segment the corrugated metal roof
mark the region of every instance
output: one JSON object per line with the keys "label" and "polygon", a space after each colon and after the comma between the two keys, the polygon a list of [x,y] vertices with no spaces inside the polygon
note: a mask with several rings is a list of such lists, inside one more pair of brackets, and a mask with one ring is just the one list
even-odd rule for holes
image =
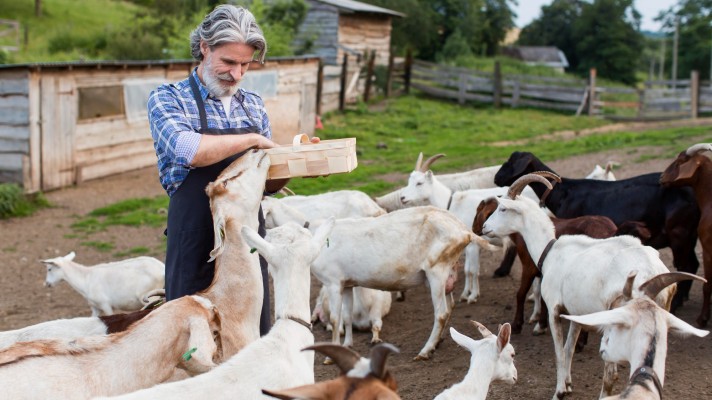
{"label": "corrugated metal roof", "polygon": [[[143,68],[155,66],[179,66],[184,65],[187,67],[198,64],[198,61],[191,59],[178,59],[174,60],[109,60],[87,61],[51,62],[45,62],[18,64],[0,64],[0,70],[21,69],[94,69],[92,68],[100,69],[105,67],[110,68]],[[304,55],[302,56],[280,57],[271,57],[265,60],[267,61],[312,60],[321,58],[315,55]]]}
{"label": "corrugated metal roof", "polygon": [[568,62],[563,52],[556,47],[548,46],[512,46],[503,48],[503,54],[511,56],[527,62],[560,64],[564,67],[568,67]]}
{"label": "corrugated metal roof", "polygon": [[339,8],[354,12],[367,12],[372,13],[387,14],[400,17],[405,17],[406,14],[373,5],[356,1],[350,0],[314,0],[323,3],[332,5]]}

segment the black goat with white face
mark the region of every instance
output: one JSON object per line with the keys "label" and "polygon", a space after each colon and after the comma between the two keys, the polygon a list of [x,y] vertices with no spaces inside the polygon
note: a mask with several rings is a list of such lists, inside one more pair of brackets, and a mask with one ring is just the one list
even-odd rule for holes
{"label": "black goat with white face", "polygon": [[[650,238],[643,243],[657,249],[670,247],[673,253],[673,263],[678,270],[695,274],[699,266],[695,251],[700,213],[692,190],[688,188],[664,188],[659,183],[661,173],[656,172],[618,181],[604,181],[562,178],[544,199],[545,206],[559,218],[572,218],[587,215],[602,215],[610,218],[617,226],[627,221],[640,221],[650,230]],[[555,172],[530,152],[513,152],[495,176],[494,182],[500,186],[509,186],[520,177],[536,171]],[[671,307],[672,312],[688,297],[691,284],[690,280],[679,284],[677,293]],[[540,198],[544,196],[546,189],[543,184],[533,183],[532,187]]]}

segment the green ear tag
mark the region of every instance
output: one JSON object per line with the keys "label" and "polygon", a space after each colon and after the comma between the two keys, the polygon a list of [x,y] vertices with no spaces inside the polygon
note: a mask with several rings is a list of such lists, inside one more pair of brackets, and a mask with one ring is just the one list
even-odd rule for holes
{"label": "green ear tag", "polygon": [[326,239],[327,249],[329,246],[329,239],[328,238]]}
{"label": "green ear tag", "polygon": [[182,355],[182,357],[185,361],[189,361],[192,357],[192,355],[196,350],[197,352],[197,347],[193,347]]}
{"label": "green ear tag", "polygon": [[250,254],[254,253],[254,251],[255,253],[257,249],[255,248],[251,248],[250,250]]}

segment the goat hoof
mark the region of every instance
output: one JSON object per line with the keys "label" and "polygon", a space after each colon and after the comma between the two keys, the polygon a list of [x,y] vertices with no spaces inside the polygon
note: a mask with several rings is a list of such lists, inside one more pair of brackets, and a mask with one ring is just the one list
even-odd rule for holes
{"label": "goat hoof", "polygon": [[467,304],[472,304],[477,303],[478,299],[479,298],[475,298],[473,299],[467,299]]}
{"label": "goat hoof", "polygon": [[376,344],[383,343],[383,340],[379,339],[381,338],[375,339],[375,338],[370,341],[370,342],[372,345]]}
{"label": "goat hoof", "polygon": [[413,358],[413,361],[426,361],[430,359],[430,357],[428,354],[422,355],[424,354],[418,354],[417,356]]}

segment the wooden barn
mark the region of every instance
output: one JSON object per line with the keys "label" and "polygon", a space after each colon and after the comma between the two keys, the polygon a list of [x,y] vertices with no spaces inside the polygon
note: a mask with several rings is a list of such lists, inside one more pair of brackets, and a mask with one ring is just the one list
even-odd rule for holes
{"label": "wooden barn", "polygon": [[[179,61],[91,62],[48,63],[0,66],[0,182],[20,183],[27,192],[46,191],[109,175],[157,164],[147,117],[147,97],[158,84],[183,80],[196,65],[191,59]],[[268,59],[264,65],[254,64],[240,85],[258,92],[264,99],[273,130],[274,139],[279,143],[289,143],[296,133],[312,134],[315,127],[319,58],[312,56]]]}

